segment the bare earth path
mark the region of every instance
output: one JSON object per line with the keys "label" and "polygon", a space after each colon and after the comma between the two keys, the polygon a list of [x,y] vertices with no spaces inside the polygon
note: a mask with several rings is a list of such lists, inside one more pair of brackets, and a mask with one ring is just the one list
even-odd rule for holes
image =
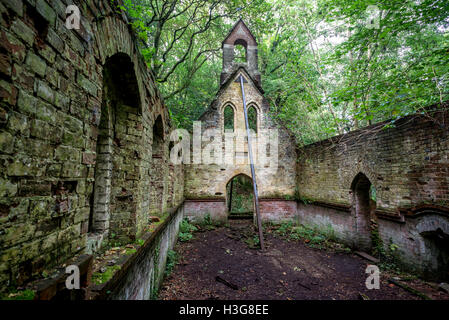
{"label": "bare earth path", "polygon": [[[175,249],[181,258],[171,274],[164,282],[159,295],[159,299],[190,299],[194,300],[215,299],[246,299],[250,300],[271,299],[328,299],[347,300],[360,299],[360,292],[372,299],[394,300],[399,299],[421,299],[399,287],[388,283],[389,276],[381,274],[380,290],[368,290],[365,285],[366,276],[365,272],[366,266],[370,263],[352,254],[339,253],[311,248],[300,241],[287,241],[268,234],[266,237],[267,249],[265,253],[252,249],[241,239],[240,235],[252,232],[249,221],[231,221],[230,227],[219,227],[214,230],[195,233],[195,238],[187,243],[178,243]],[[440,299],[447,299],[448,295],[438,291],[423,282],[415,280],[420,290],[433,298]],[[215,280],[217,276],[236,286],[237,290]]]}

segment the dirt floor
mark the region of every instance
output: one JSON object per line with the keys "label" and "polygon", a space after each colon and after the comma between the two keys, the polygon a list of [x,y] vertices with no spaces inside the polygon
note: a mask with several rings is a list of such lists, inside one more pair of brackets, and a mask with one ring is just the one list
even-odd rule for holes
{"label": "dirt floor", "polygon": [[[338,253],[333,250],[322,250],[310,247],[301,241],[289,241],[269,233],[265,236],[267,250],[263,253],[256,249],[250,249],[243,235],[254,234],[250,220],[230,221],[229,227],[218,227],[212,230],[195,233],[194,238],[188,242],[178,243],[175,249],[179,256],[178,263],[164,282],[159,294],[159,299],[168,300],[190,299],[194,300],[215,299],[246,299],[250,300],[269,299],[297,300],[304,299],[350,300],[366,298],[387,300],[408,299],[416,300],[421,298],[389,282],[394,275],[381,273],[380,289],[368,290],[365,285],[366,277],[365,271],[367,264],[373,264],[351,253]],[[449,299],[449,295],[437,290],[434,284],[415,279],[401,282],[422,292],[433,299]],[[216,280],[217,276],[224,280],[228,285]]]}

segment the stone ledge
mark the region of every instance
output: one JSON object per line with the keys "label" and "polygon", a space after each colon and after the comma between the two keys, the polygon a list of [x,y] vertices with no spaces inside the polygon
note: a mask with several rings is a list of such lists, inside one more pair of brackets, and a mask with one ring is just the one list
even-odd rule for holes
{"label": "stone ledge", "polygon": [[414,218],[427,214],[435,214],[447,217],[449,217],[449,207],[442,206],[433,204],[420,204],[418,205],[413,207],[403,208],[399,208],[398,210],[400,214],[408,218]]}
{"label": "stone ledge", "polygon": [[259,201],[290,201],[297,202],[297,200],[293,199],[277,198],[259,198]]}
{"label": "stone ledge", "polygon": [[198,199],[192,198],[188,198],[190,199],[185,199],[185,202],[225,202],[225,199],[223,198],[196,198]]}
{"label": "stone ledge", "polygon": [[51,278],[39,280],[31,284],[30,287],[36,292],[34,300],[61,300],[84,299],[86,292],[86,288],[90,285],[92,274],[92,268],[93,256],[84,254],[75,259],[69,261],[64,265],[74,265],[78,266],[80,273],[80,290],[70,290],[66,288],[65,282],[68,276],[65,272],[65,267],[57,268],[56,274],[51,277]]}
{"label": "stone ledge", "polygon": [[153,231],[147,232],[140,237],[144,240],[144,244],[138,248],[134,254],[130,255],[125,255],[120,258],[118,264],[120,267],[108,281],[102,284],[97,285],[93,284],[88,288],[88,300],[107,300],[109,293],[113,292],[116,288],[120,288],[126,278],[128,272],[135,262],[144,257],[153,246],[156,240],[175,217],[184,204],[184,201],[176,207],[169,209],[167,218]]}
{"label": "stone ledge", "polygon": [[351,210],[351,206],[349,205],[342,204],[338,203],[334,203],[321,201],[314,201],[307,204],[302,203],[305,205],[314,205],[327,208],[334,209],[343,212],[348,212],[348,214]]}

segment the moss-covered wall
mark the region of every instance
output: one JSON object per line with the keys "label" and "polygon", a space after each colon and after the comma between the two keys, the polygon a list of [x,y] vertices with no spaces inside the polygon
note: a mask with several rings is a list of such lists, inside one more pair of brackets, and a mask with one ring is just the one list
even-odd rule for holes
{"label": "moss-covered wall", "polygon": [[[80,252],[93,251],[113,232],[124,242],[136,239],[149,223],[151,201],[160,201],[162,210],[175,206],[183,201],[183,175],[181,166],[168,167],[168,138],[171,126],[169,117],[152,75],[138,52],[135,39],[126,17],[111,6],[111,1],[81,0],[77,1],[5,0],[0,2],[0,166],[0,288],[23,283],[28,279]],[[168,187],[156,190],[156,200],[150,198],[153,186],[151,177],[155,162],[152,156],[153,126],[158,115],[162,119],[163,141],[162,163],[157,167],[162,170],[164,182]],[[66,6],[73,3],[79,7],[81,15],[81,28],[68,30],[65,25]],[[107,126],[100,128],[100,120],[107,116],[105,109],[112,113]],[[107,134],[99,146],[98,142],[100,134]],[[98,197],[94,197],[94,188],[98,188]]]}
{"label": "moss-covered wall", "polygon": [[[298,205],[298,218],[303,223],[316,225],[322,228],[332,227],[338,238],[348,244],[369,251],[369,244],[362,244],[362,239],[366,240],[376,231],[383,243],[385,250],[389,250],[389,245],[393,243],[398,246],[397,253],[399,261],[411,269],[415,269],[427,274],[437,274],[448,267],[449,261],[446,248],[438,244],[434,237],[449,237],[449,119],[447,105],[438,106],[441,111],[428,115],[409,116],[395,121],[394,127],[383,128],[386,123],[379,124],[307,146],[299,150],[297,177],[297,184],[300,201]],[[375,208],[367,209],[368,202],[360,206],[357,201],[369,196],[367,192],[361,199],[356,186],[359,176],[367,177],[366,183],[375,187]]]}
{"label": "moss-covered wall", "polygon": [[386,123],[379,124],[307,146],[298,151],[298,163],[297,184],[300,198],[311,201],[318,201],[336,204],[352,205],[352,199],[351,186],[358,173],[363,173],[375,187],[377,200],[377,210],[384,211],[395,214],[398,208],[409,207],[424,203],[449,206],[449,135],[447,115],[447,111],[437,113],[433,116],[434,120],[426,116],[410,116],[396,121],[394,127],[382,129]]}

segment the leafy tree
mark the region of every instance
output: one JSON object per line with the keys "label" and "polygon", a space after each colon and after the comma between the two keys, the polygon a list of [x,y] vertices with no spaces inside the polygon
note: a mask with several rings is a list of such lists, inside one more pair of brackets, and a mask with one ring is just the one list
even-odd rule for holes
{"label": "leafy tree", "polygon": [[447,101],[449,94],[449,2],[430,0],[382,0],[234,0],[228,1],[206,0],[123,0],[126,11],[141,40],[141,51],[155,74],[157,81],[177,125],[189,129],[192,121],[197,119],[213,99],[218,89],[218,81],[221,70],[221,42],[238,18],[242,17],[256,36],[259,46],[259,64],[262,75],[262,85],[271,106],[271,114],[274,119],[291,130],[296,136],[299,144],[306,144],[392,118],[391,126],[398,117],[418,112],[423,113],[430,111],[429,106]]}

